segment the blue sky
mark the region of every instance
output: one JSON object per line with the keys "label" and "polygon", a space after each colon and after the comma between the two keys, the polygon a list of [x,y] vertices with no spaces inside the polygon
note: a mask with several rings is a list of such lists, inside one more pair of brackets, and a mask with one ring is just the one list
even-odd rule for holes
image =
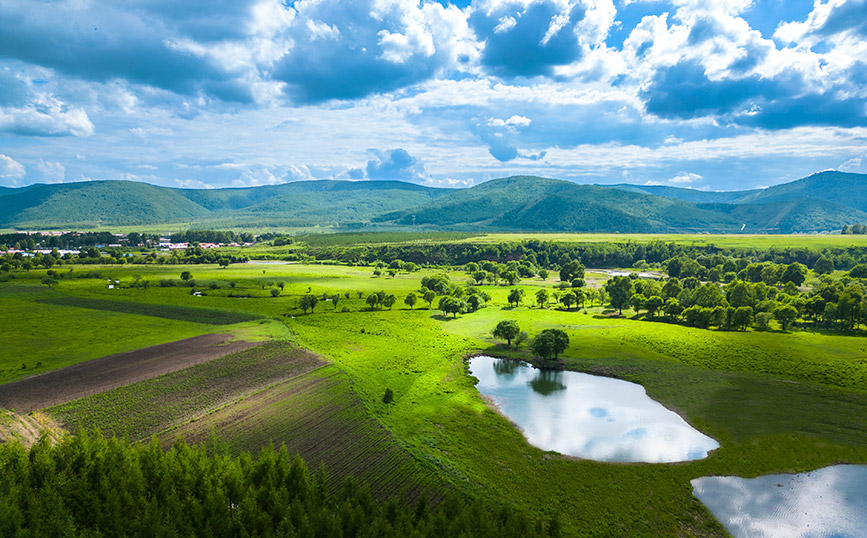
{"label": "blue sky", "polygon": [[472,2],[383,0],[194,0],[58,1],[0,0],[0,186],[102,179],[128,179],[175,187],[251,186],[310,179],[398,179],[436,186],[461,187],[508,175],[530,174],[588,183],[662,184],[701,189],[726,190],[769,186],[830,168],[867,174],[867,0],[484,0]]}

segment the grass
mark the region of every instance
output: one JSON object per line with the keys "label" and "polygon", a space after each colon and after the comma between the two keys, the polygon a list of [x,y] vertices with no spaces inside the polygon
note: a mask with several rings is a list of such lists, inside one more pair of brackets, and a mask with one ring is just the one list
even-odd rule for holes
{"label": "grass", "polygon": [[250,314],[225,310],[161,304],[150,304],[70,296],[56,296],[40,300],[39,302],[62,306],[70,306],[74,307],[148,316],[181,321],[185,321],[213,325],[229,325],[249,321],[258,317]]}
{"label": "grass", "polygon": [[315,356],[288,344],[280,342],[271,342],[185,369],[50,408],[48,412],[56,417],[71,431],[99,428],[108,434],[127,436],[134,440],[143,440],[172,426],[176,426],[253,392],[303,373],[322,364]]}
{"label": "grass", "polygon": [[[456,488],[509,504],[527,506],[538,515],[559,514],[568,535],[607,536],[724,535],[724,530],[692,495],[689,479],[710,474],[752,476],[769,473],[803,471],[838,462],[867,463],[867,367],[864,338],[807,332],[777,333],[711,331],[610,316],[597,309],[591,314],[505,305],[508,287],[484,287],[494,298],[490,307],[451,320],[427,309],[406,310],[400,301],[429,271],[378,278],[366,267],[243,264],[221,269],[210,266],[189,266],[197,280],[218,282],[218,288],[205,297],[193,297],[184,288],[107,289],[101,281],[82,279],[60,281],[58,288],[67,295],[148,304],[165,304],[249,312],[282,320],[298,343],[329,359],[347,382],[341,386],[359,398],[365,415],[383,426],[394,441]],[[570,368],[620,377],[644,384],[649,394],[721,442],[721,448],[705,460],[672,465],[606,464],[567,458],[531,447],[508,421],[486,405],[466,373],[464,356],[480,352],[528,358],[526,350],[508,350],[488,336],[497,320],[513,318],[532,335],[547,327],[562,327],[573,342],[562,361]],[[337,310],[321,302],[313,314],[302,314],[293,307],[308,289],[315,294],[351,291],[351,299],[342,299]],[[103,268],[107,275],[128,283],[136,273],[147,279],[174,277],[183,267]],[[398,295],[394,310],[371,311],[353,293],[381,290]],[[284,399],[276,398],[256,410],[264,425],[280,429],[291,389]],[[226,433],[239,446],[251,446],[265,439],[252,426],[239,427]],[[244,330],[263,336],[282,333],[276,321],[243,323]],[[286,281],[279,298],[255,297],[268,280]],[[554,283],[533,279],[520,284],[527,290],[526,305],[537,287]],[[395,393],[392,406],[381,403],[386,387]],[[229,292],[255,295],[248,299],[228,298]],[[451,272],[453,281],[465,281],[465,273]],[[34,271],[27,278],[39,281],[39,271]],[[204,420],[213,425],[220,414]]]}
{"label": "grass", "polygon": [[495,234],[480,235],[460,240],[460,242],[487,244],[528,240],[551,241],[563,243],[623,243],[627,242],[644,243],[659,241],[690,245],[712,245],[722,248],[743,248],[758,249],[779,248],[801,248],[808,247],[817,249],[830,248],[863,247],[867,246],[867,235],[818,235],[784,234],[779,235],[765,234],[613,234],[607,233],[593,234],[552,233]]}
{"label": "grass", "polygon": [[113,312],[36,302],[52,295],[48,289],[37,287],[0,284],[0,319],[4,320],[0,334],[0,384],[96,358],[218,331],[227,328],[133,314],[120,314]]}

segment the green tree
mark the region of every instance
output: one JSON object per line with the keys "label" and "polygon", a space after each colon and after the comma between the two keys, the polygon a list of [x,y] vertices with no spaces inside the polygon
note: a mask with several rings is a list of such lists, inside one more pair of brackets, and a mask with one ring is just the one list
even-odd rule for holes
{"label": "green tree", "polygon": [[567,311],[570,310],[572,305],[577,303],[577,297],[571,290],[561,296],[560,301],[567,309]]}
{"label": "green tree", "polygon": [[507,346],[511,346],[512,340],[519,336],[520,330],[517,320],[503,320],[498,323],[492,333],[495,338],[503,339],[507,341]]}
{"label": "green tree", "polygon": [[815,263],[813,269],[816,273],[821,275],[833,273],[834,269],[834,265],[832,260],[828,256],[822,255]]}
{"label": "green tree", "polygon": [[472,277],[476,284],[478,285],[482,284],[485,280],[487,275],[488,274],[484,271],[477,270],[472,273]]}
{"label": "green tree", "polygon": [[300,298],[299,304],[299,309],[300,307],[304,313],[309,309],[313,312],[317,303],[319,301],[317,297],[313,295],[305,295]]}
{"label": "green tree", "polygon": [[536,297],[536,301],[540,308],[543,308],[547,303],[549,298],[547,290],[541,289],[536,292],[535,297]]}
{"label": "green tree", "polygon": [[392,403],[394,399],[393,392],[390,388],[386,388],[384,393],[383,400],[382,400],[384,404],[390,404]]}
{"label": "green tree", "polygon": [[230,265],[231,261],[229,258],[223,257],[218,260],[218,263],[220,267],[225,269],[226,268]]}
{"label": "green tree", "polygon": [[731,322],[732,329],[740,330],[744,330],[752,324],[753,320],[753,308],[746,306],[742,307],[739,307],[735,309]]}
{"label": "green tree", "polygon": [[583,279],[585,274],[585,266],[578,261],[572,260],[562,266],[559,272],[560,280],[564,282],[571,282],[577,278]]}
{"label": "green tree", "polygon": [[651,296],[646,299],[644,303],[644,307],[648,312],[648,317],[654,317],[656,314],[665,304],[661,296]]}
{"label": "green tree", "polygon": [[534,338],[531,347],[534,354],[539,357],[545,359],[557,359],[558,355],[567,349],[569,344],[569,338],[565,331],[558,329],[545,329]]}
{"label": "green tree", "polygon": [[330,297],[334,310],[336,310],[341,299],[340,294],[336,293]]}
{"label": "green tree", "polygon": [[806,279],[807,267],[802,264],[796,262],[786,266],[780,279],[783,284],[791,282],[800,287]]}
{"label": "green tree", "polygon": [[540,269],[538,272],[538,276],[543,280],[547,280],[547,279],[549,275],[549,271],[545,269]]}
{"label": "green tree", "polygon": [[390,310],[395,303],[396,301],[396,296],[393,294],[388,294],[383,298],[382,303],[384,306]]}
{"label": "green tree", "polygon": [[514,288],[509,292],[507,299],[510,306],[514,304],[515,308],[519,305],[522,300],[524,295],[524,291],[518,288]]}
{"label": "green tree", "polygon": [[181,280],[186,281],[188,281],[192,279],[192,275],[190,271],[183,271],[180,275]]}
{"label": "green tree", "polygon": [[443,296],[439,302],[439,309],[446,314],[451,313],[456,318],[457,314],[466,310],[466,304],[464,301],[451,296]]}
{"label": "green tree", "polygon": [[432,304],[434,300],[435,300],[437,295],[436,294],[433,290],[426,290],[423,294],[423,300],[428,303],[428,309],[432,308]]}
{"label": "green tree", "polygon": [[794,306],[787,304],[780,304],[774,308],[773,315],[780,324],[783,331],[786,331],[788,327],[797,320],[798,310]]}
{"label": "green tree", "polygon": [[414,292],[410,292],[405,298],[404,301],[406,305],[410,306],[412,310],[417,302],[417,297]]}
{"label": "green tree", "polygon": [[371,294],[366,297],[366,302],[369,306],[372,309],[376,308],[379,304],[379,299],[377,295],[375,294]]}
{"label": "green tree", "polygon": [[466,301],[469,309],[473,312],[477,311],[481,306],[483,304],[483,300],[479,294],[473,294],[468,297]]}
{"label": "green tree", "polygon": [[280,290],[276,288],[271,288],[270,291],[270,293],[272,297],[276,297],[280,295]]}
{"label": "green tree", "polygon": [[631,296],[629,300],[630,305],[637,314],[641,312],[639,311],[644,308],[645,303],[647,299],[644,295],[637,293]]}
{"label": "green tree", "polygon": [[622,315],[622,309],[629,305],[629,300],[633,293],[633,284],[631,279],[625,276],[615,276],[606,282],[605,289],[610,298],[611,307],[617,308]]}

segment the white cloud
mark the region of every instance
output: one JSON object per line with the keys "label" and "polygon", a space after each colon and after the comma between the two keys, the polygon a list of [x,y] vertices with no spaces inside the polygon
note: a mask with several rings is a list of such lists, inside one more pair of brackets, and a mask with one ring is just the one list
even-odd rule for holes
{"label": "white cloud", "polygon": [[667,183],[676,184],[680,184],[693,183],[698,180],[703,179],[703,176],[699,174],[689,172],[691,173],[682,173],[676,176],[669,179]]}
{"label": "white cloud", "polygon": [[26,170],[23,165],[5,154],[0,154],[0,179],[7,180],[3,182],[9,185],[17,185],[19,180],[25,176]]}
{"label": "white cloud", "polygon": [[22,107],[0,107],[0,131],[5,131],[23,135],[36,136],[89,136],[93,134],[94,127],[83,108],[68,107],[57,99],[46,97]]}
{"label": "white cloud", "polygon": [[515,18],[511,16],[502,16],[498,21],[498,25],[494,29],[494,33],[499,34],[507,32],[516,26],[517,22]]}
{"label": "white cloud", "polygon": [[33,169],[35,178],[40,182],[49,183],[62,183],[65,179],[65,167],[58,162],[46,161],[41,159],[31,168]]}

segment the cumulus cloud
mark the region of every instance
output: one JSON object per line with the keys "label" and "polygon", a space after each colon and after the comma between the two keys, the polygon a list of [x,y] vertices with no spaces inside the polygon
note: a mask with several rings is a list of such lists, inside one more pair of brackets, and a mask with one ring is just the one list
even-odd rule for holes
{"label": "cumulus cloud", "polygon": [[23,165],[12,158],[4,154],[0,154],[0,177],[5,185],[17,185],[19,180],[25,176],[26,170]]}
{"label": "cumulus cloud", "polygon": [[669,179],[667,183],[676,184],[686,184],[693,183],[698,180],[703,179],[702,175],[695,173],[690,172],[688,173],[682,173],[676,176]]}
{"label": "cumulus cloud", "polygon": [[38,182],[47,183],[60,183],[64,181],[66,176],[66,171],[64,166],[57,162],[47,161],[41,159],[32,167],[34,177]]}
{"label": "cumulus cloud", "polygon": [[[478,56],[478,46],[462,12],[458,8],[434,3],[360,1],[347,3],[334,0],[300,2],[295,3],[296,16],[292,27],[293,45],[274,65],[273,78],[287,83],[286,91],[293,100],[303,103],[318,102],[334,99],[351,99],[393,90],[429,79],[442,70],[454,69]],[[340,39],[319,39],[338,35]]]}
{"label": "cumulus cloud", "polygon": [[401,148],[387,150],[389,151],[369,150],[376,156],[367,162],[365,169],[365,176],[370,179],[420,181],[424,181],[427,177],[423,163]]}

